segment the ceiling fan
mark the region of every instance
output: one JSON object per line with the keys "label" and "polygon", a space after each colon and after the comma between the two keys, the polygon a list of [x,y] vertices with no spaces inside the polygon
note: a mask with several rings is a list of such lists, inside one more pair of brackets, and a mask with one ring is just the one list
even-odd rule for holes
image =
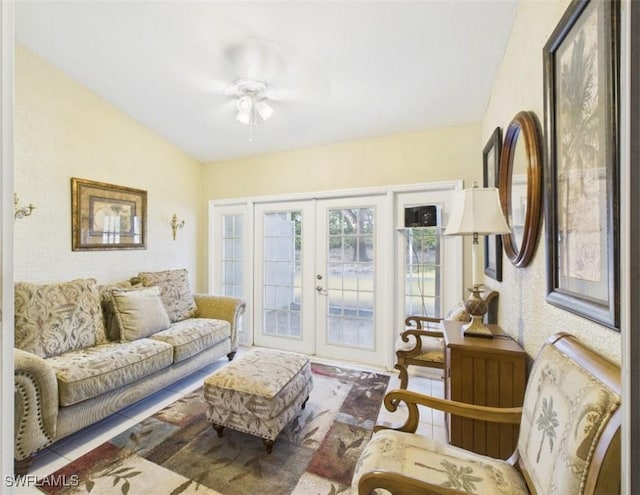
{"label": "ceiling fan", "polygon": [[259,117],[263,121],[267,121],[274,114],[274,108],[270,102],[270,94],[274,93],[273,87],[272,89],[263,81],[243,78],[237,80],[225,90],[226,94],[237,98],[236,105],[237,111],[236,120],[241,123],[249,125],[249,140],[253,141],[253,128],[257,126]]}
{"label": "ceiling fan", "polygon": [[325,78],[319,76],[314,68],[293,51],[276,42],[255,38],[247,38],[227,46],[224,53],[229,73],[235,75],[235,80],[224,89],[224,95],[235,98],[236,120],[249,126],[249,140],[253,141],[253,129],[260,122],[266,122],[275,114],[274,102],[278,102],[311,98],[315,99],[325,91]]}

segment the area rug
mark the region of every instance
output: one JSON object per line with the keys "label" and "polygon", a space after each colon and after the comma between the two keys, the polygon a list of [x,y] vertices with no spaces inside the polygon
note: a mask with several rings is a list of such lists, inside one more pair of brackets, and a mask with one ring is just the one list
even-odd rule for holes
{"label": "area rug", "polygon": [[[50,494],[138,495],[151,494],[249,495],[256,494],[281,495],[335,495],[348,492],[355,465],[372,432],[388,382],[388,375],[334,367],[312,363],[313,389],[306,406],[278,436],[272,454],[268,454],[261,439],[227,428],[220,439],[206,419],[201,387],[81,457],[48,477],[40,490]],[[55,479],[78,479],[77,486],[60,486]]]}

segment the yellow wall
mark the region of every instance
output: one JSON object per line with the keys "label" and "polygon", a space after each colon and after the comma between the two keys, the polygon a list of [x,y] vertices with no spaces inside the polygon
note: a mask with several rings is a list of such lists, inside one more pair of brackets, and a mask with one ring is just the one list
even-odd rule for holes
{"label": "yellow wall", "polygon": [[[610,359],[619,363],[621,358],[621,342],[620,333],[593,323],[584,318],[546,303],[546,258],[544,238],[544,223],[542,223],[537,249],[530,265],[526,268],[516,268],[503,256],[503,283],[487,278],[485,282],[500,292],[499,319],[501,325],[524,345],[529,354],[535,354],[548,335],[560,331],[566,331],[576,335]],[[532,110],[543,123],[543,71],[542,50],[544,45],[569,4],[569,0],[551,1],[522,0],[519,5],[512,33],[482,126],[483,140],[487,141],[496,126],[502,127],[504,133],[514,115],[521,110]]]}
{"label": "yellow wall", "polygon": [[[541,123],[543,118],[543,77],[542,48],[569,4],[569,0],[549,1],[523,0],[519,5],[512,34],[480,129],[475,125],[460,126],[351,142],[208,164],[205,168],[205,198],[215,199],[353,188],[456,179],[464,179],[466,187],[474,180],[482,180],[481,152],[496,125],[502,127],[503,134],[514,115],[521,110],[533,110]],[[503,327],[522,343],[530,355],[534,355],[548,335],[561,330],[572,332],[613,361],[620,362],[621,346],[620,334],[546,303],[546,260],[543,223],[534,257],[528,268],[516,269],[507,258],[503,258],[503,283],[487,278],[485,282],[500,292],[499,321]],[[466,264],[470,244],[466,243]]]}
{"label": "yellow wall", "polygon": [[324,191],[462,179],[466,181],[482,180],[481,134],[480,125],[475,124],[368,139],[213,163],[206,165],[204,174],[205,196],[209,199],[235,198],[316,191]]}
{"label": "yellow wall", "polygon": [[[460,126],[367,139],[213,163],[206,165],[204,175],[205,198],[210,199],[242,198],[288,194],[354,189],[463,179],[468,186],[474,181],[482,184],[481,124],[470,124]],[[465,239],[465,281],[471,281],[470,239]]]}
{"label": "yellow wall", "polygon": [[[92,276],[103,282],[128,277],[140,271],[184,266],[190,270],[192,282],[198,290],[206,289],[206,199],[235,198],[463,179],[466,185],[482,178],[481,149],[496,125],[504,129],[519,110],[532,110],[543,121],[543,84],[542,47],[567,7],[570,0],[549,1],[523,0],[519,5],[513,32],[482,123],[355,141],[208,164],[202,166],[24,48],[16,46],[16,189],[23,203],[33,202],[38,207],[32,217],[15,222],[15,271],[17,280],[46,281]],[[574,333],[614,361],[620,361],[620,334],[546,303],[546,260],[543,225],[536,252],[529,268],[517,269],[504,257],[502,284],[487,278],[485,282],[500,292],[500,323],[534,355],[548,334],[561,330]],[[144,251],[71,252],[69,179],[73,176],[144,189],[149,192],[148,249]],[[174,243],[171,239],[168,220],[174,211],[188,222]]]}
{"label": "yellow wall", "polygon": [[[15,82],[15,189],[22,203],[34,203],[37,207],[32,216],[15,222],[15,279],[23,281],[44,282],[65,280],[81,277],[96,277],[100,283],[132,277],[142,270],[159,270],[177,267],[188,268],[194,288],[203,289],[206,285],[203,262],[206,239],[204,231],[206,211],[200,185],[202,166],[162,139],[19,44],[16,48]],[[146,250],[79,252],[71,252],[71,218],[70,177],[76,177],[142,189],[148,191],[148,237]],[[168,221],[174,212],[186,220],[186,225],[173,242]]]}

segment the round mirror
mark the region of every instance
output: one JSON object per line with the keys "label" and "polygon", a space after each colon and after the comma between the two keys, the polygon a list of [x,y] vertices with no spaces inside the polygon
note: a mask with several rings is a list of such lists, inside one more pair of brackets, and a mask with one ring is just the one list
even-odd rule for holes
{"label": "round mirror", "polygon": [[502,208],[512,232],[502,236],[505,252],[507,256],[516,267],[524,267],[528,265],[534,252],[537,240],[541,215],[541,200],[542,168],[540,142],[537,123],[533,113],[524,111],[518,113],[509,124],[503,145],[500,166],[499,189]]}

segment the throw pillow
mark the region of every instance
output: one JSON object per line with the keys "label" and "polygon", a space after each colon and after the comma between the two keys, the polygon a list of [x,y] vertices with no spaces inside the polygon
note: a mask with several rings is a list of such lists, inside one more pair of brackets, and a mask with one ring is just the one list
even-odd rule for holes
{"label": "throw pillow", "polygon": [[116,315],[115,303],[113,297],[113,290],[117,289],[124,290],[132,290],[136,286],[129,281],[122,281],[118,282],[99,286],[99,290],[103,315],[105,331],[105,337],[104,342],[97,338],[97,344],[105,343],[111,341],[120,341],[122,330]]}
{"label": "throw pillow", "polygon": [[170,327],[170,321],[160,299],[160,290],[157,286],[139,290],[113,289],[112,294],[116,318],[121,328],[121,341],[132,341],[147,337],[159,331],[164,330]]}
{"label": "throw pillow", "polygon": [[197,308],[189,283],[187,269],[178,269],[158,272],[143,272],[139,273],[139,278],[144,286],[158,286],[160,289],[160,296],[163,304],[172,323],[197,316]]}
{"label": "throw pillow", "polygon": [[67,282],[40,285],[18,281],[15,285],[15,347],[45,358],[62,354],[69,351],[90,347],[96,344],[96,336],[105,334],[100,304],[100,297],[95,279],[79,279]]}

